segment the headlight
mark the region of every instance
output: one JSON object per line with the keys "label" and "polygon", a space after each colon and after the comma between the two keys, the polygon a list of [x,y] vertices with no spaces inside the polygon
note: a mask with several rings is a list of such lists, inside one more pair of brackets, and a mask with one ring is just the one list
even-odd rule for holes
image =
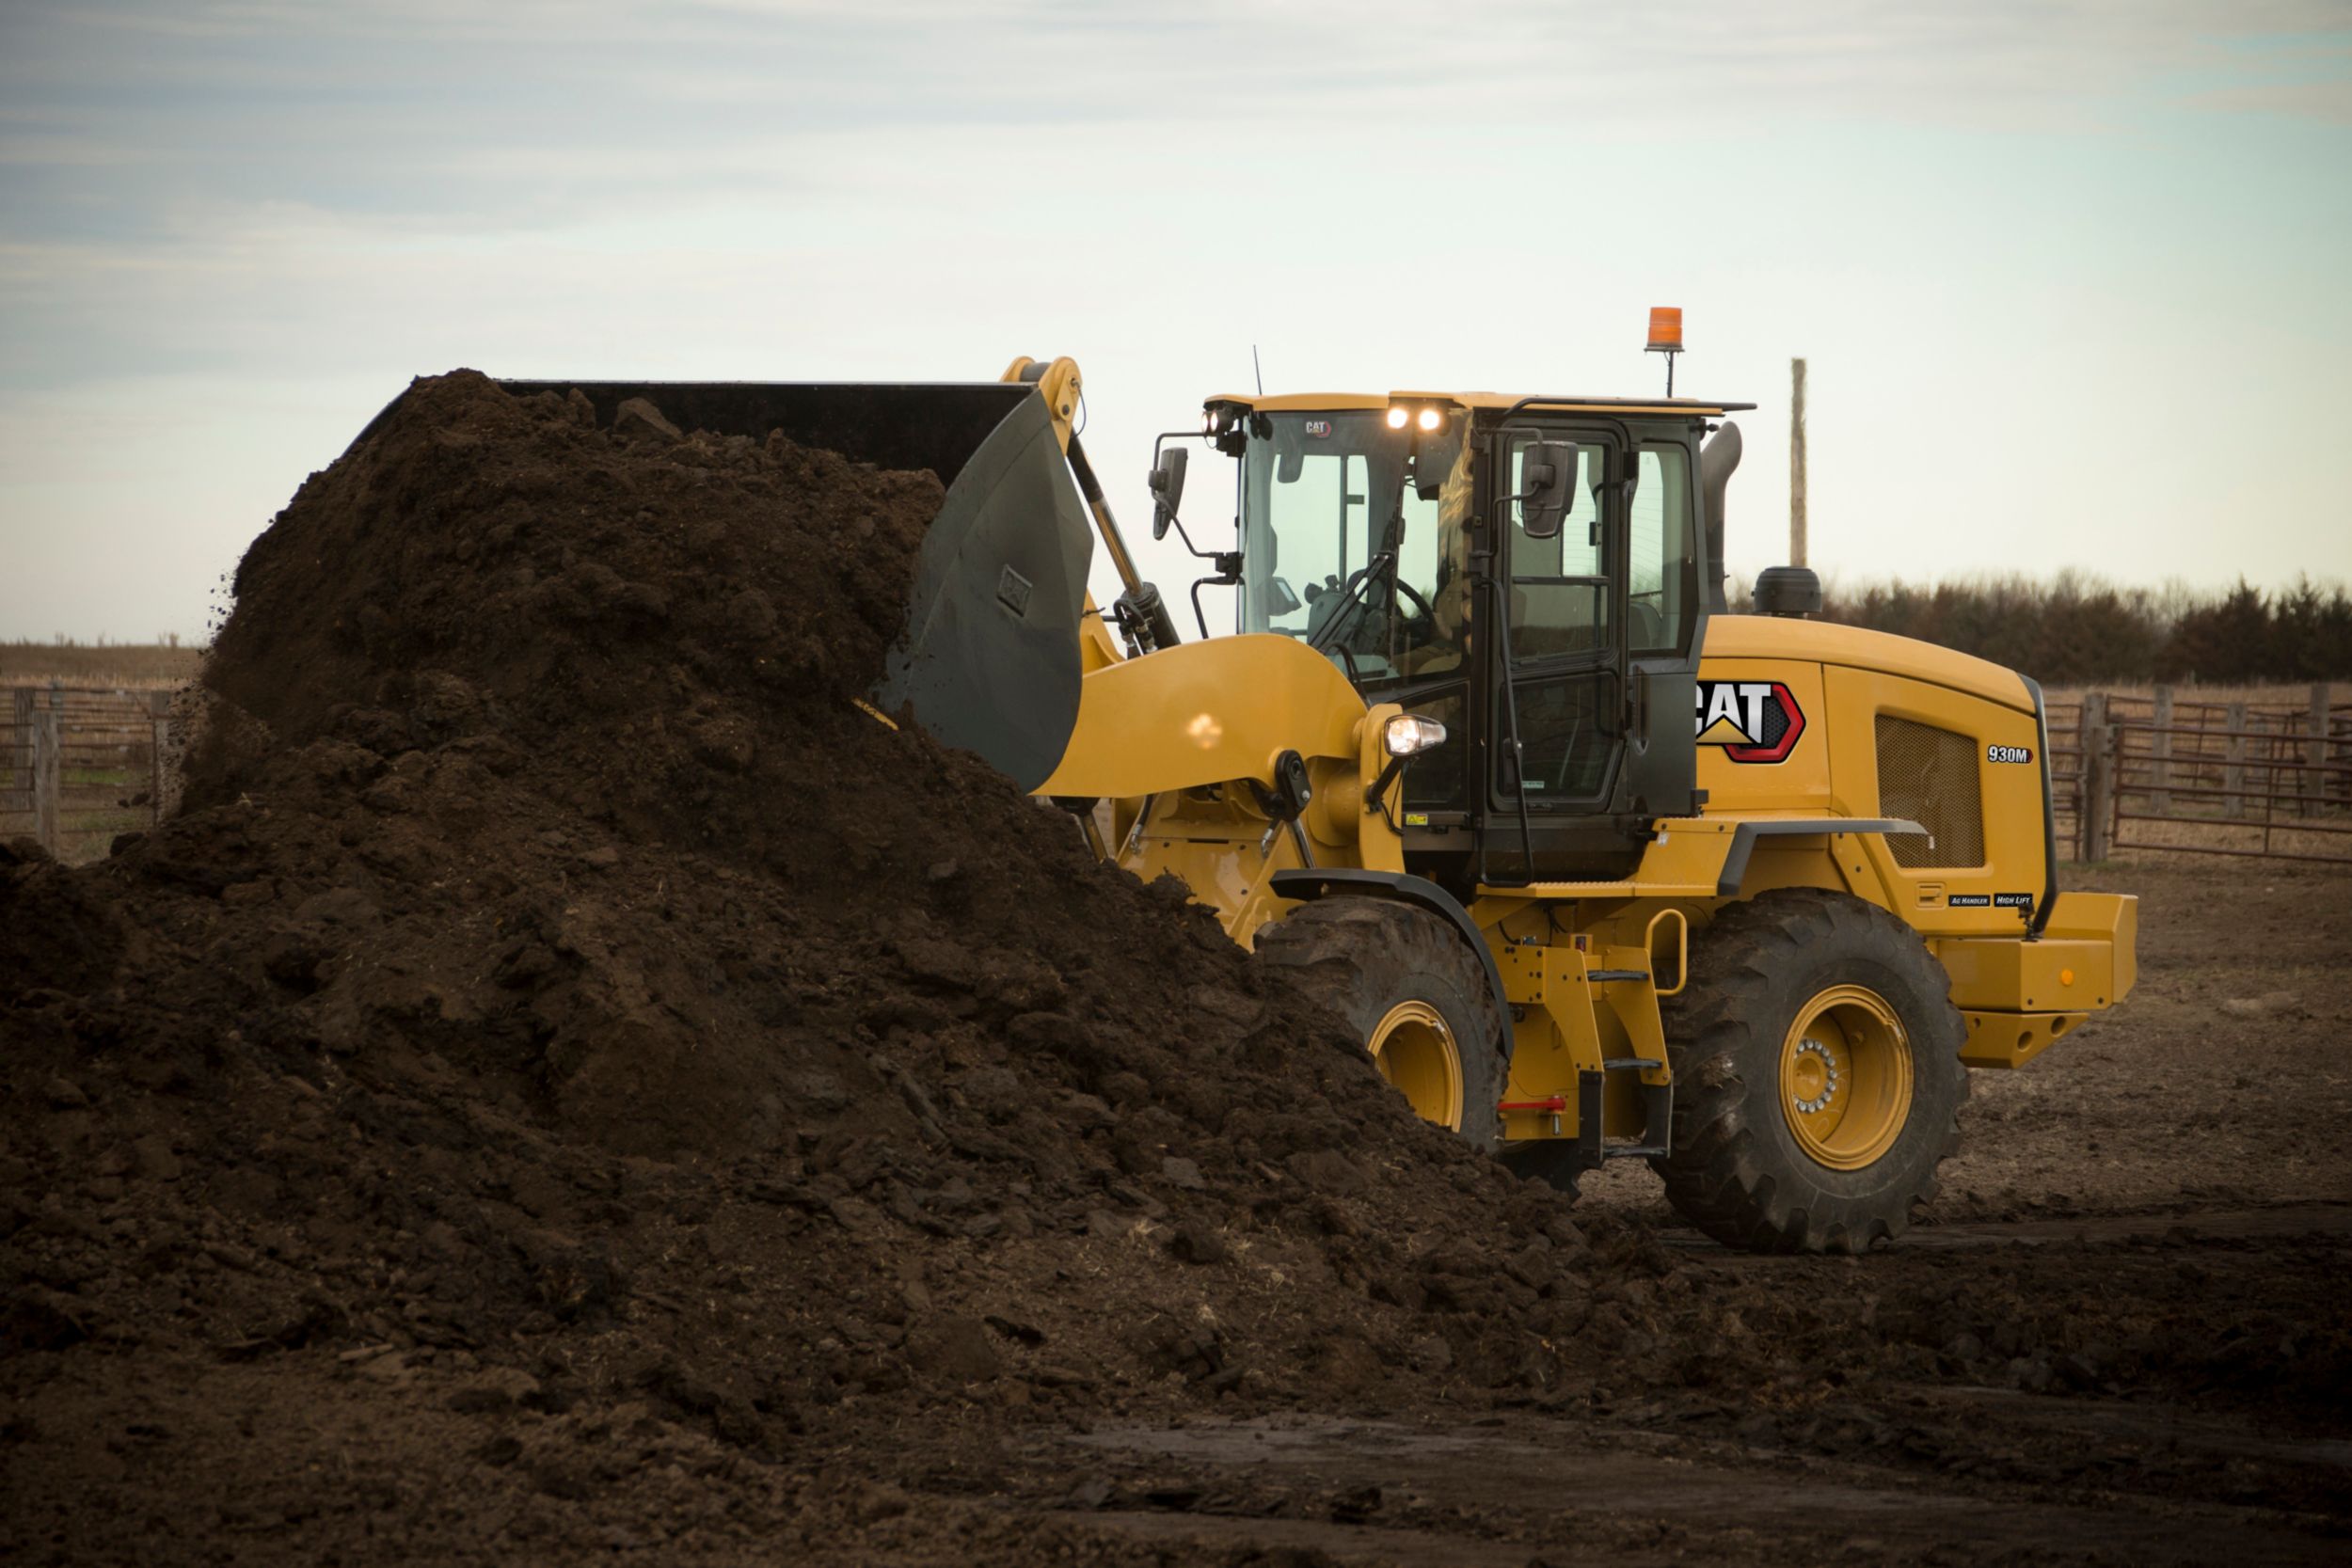
{"label": "headlight", "polygon": [[1433,432],[1438,429],[1442,421],[1442,416],[1439,410],[1434,406],[1425,406],[1420,410],[1417,421],[1420,429],[1424,432]]}
{"label": "headlight", "polygon": [[1400,758],[1409,757],[1441,745],[1447,738],[1447,728],[1438,721],[1403,713],[1388,720],[1384,728],[1384,748],[1391,756]]}
{"label": "headlight", "polygon": [[1391,405],[1387,412],[1387,423],[1391,429],[1402,429],[1406,427],[1409,418],[1408,410],[1401,405]]}

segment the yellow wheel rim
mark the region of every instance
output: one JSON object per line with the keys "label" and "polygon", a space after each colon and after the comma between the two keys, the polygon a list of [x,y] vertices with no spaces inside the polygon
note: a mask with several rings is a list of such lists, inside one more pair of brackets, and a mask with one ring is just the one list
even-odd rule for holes
{"label": "yellow wheel rim", "polygon": [[1784,1117],[1801,1149],[1818,1164],[1838,1170],[1860,1169],[1885,1154],[1907,1122],[1913,1097],[1913,1066],[1906,1035],[1893,1008],[1876,993],[1861,986],[1844,985],[1823,990],[1800,1009],[1786,1037],[1780,1059],[1779,1090]]}
{"label": "yellow wheel rim", "polygon": [[1440,1013],[1427,1003],[1407,1000],[1392,1007],[1374,1031],[1368,1046],[1381,1075],[1405,1095],[1415,1113],[1426,1120],[1457,1131],[1462,1125],[1464,1094],[1461,1060],[1455,1039]]}

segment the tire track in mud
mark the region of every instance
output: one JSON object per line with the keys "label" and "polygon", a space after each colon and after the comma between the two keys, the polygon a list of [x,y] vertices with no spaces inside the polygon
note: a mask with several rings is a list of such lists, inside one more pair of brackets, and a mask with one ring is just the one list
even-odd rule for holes
{"label": "tire track in mud", "polygon": [[[2341,1560],[2342,1539],[2296,1528],[2264,1511],[2232,1505],[2136,1498],[2115,1507],[1939,1489],[1912,1473],[1764,1449],[1732,1450],[1559,1421],[1433,1430],[1391,1422],[1298,1418],[1193,1424],[1178,1430],[1104,1427],[1071,1443],[1102,1457],[1173,1464],[1215,1485],[1238,1474],[1275,1487],[1357,1499],[1347,1513],[1391,1511],[1399,1519],[1267,1520],[1172,1510],[1115,1509],[1092,1514],[1092,1522],[1150,1536],[1228,1540],[1352,1553],[1401,1563],[1526,1562],[1529,1542],[1577,1541],[1589,1545],[1671,1521],[1669,1537],[1609,1551],[1611,1563],[1678,1561],[1702,1545],[1714,1560],[1824,1560],[1850,1550],[1885,1560],[1915,1560],[1931,1549],[1960,1547],[1993,1558],[2021,1552],[2148,1563],[2289,1564]],[[1184,1498],[1184,1486],[1163,1481],[1159,1496]]]}
{"label": "tire track in mud", "polygon": [[[2352,1204],[2318,1201],[2171,1212],[2090,1213],[2005,1221],[1918,1226],[1871,1257],[1883,1257],[2013,1244],[2034,1246],[2069,1243],[2175,1245],[2205,1242],[2352,1235]],[[1700,1260],[1726,1267],[1766,1270],[1802,1260],[1774,1255],[1739,1253],[1723,1247],[1695,1232],[1677,1227],[1659,1231],[1661,1243],[1700,1255]]]}

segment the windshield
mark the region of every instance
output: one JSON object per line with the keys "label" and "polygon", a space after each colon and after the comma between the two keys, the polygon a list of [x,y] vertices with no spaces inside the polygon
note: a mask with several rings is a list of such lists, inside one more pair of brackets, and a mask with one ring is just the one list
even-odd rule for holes
{"label": "windshield", "polygon": [[1457,419],[1435,434],[1390,428],[1382,409],[1319,414],[1283,413],[1263,416],[1244,454],[1242,631],[1285,634],[1315,642],[1360,686],[1395,683],[1460,669],[1470,608],[1466,529],[1471,487]]}

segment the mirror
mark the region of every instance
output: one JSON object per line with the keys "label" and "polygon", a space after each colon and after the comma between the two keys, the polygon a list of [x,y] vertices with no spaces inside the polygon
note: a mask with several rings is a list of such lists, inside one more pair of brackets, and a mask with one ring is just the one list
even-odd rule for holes
{"label": "mirror", "polygon": [[1268,615],[1277,617],[1291,614],[1302,607],[1295,591],[1285,578],[1276,576],[1269,578],[1266,593]]}
{"label": "mirror", "polygon": [[1179,446],[1162,454],[1148,479],[1148,484],[1154,500],[1152,533],[1154,540],[1163,539],[1175,519],[1184,485],[1188,452]]}
{"label": "mirror", "polygon": [[1579,450],[1575,442],[1564,440],[1540,440],[1523,449],[1521,477],[1525,489],[1514,499],[1522,502],[1522,525],[1525,535],[1535,540],[1557,537],[1566,515],[1579,464]]}
{"label": "mirror", "polygon": [[1458,454],[1459,442],[1446,442],[1442,437],[1433,436],[1423,441],[1417,441],[1412,450],[1412,483],[1416,496],[1422,501],[1439,500],[1445,481]]}

